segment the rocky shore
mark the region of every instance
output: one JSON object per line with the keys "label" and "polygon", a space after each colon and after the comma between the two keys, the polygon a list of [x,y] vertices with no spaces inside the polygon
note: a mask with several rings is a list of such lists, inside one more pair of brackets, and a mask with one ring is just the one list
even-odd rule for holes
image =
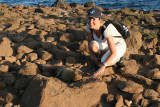
{"label": "rocky shore", "polygon": [[89,57],[85,30],[87,10],[96,5],[92,2],[87,2],[86,4],[82,5],[74,3],[69,4],[63,0],[59,0],[50,7],[46,7],[42,5],[36,6],[22,6],[24,5],[17,6],[15,5],[11,7],[5,4],[0,4],[0,107],[77,107],[130,107],[156,107],[160,106],[160,11],[143,11],[131,8],[113,9],[98,7],[97,8],[101,9],[104,15],[104,19],[118,20],[123,23],[129,28],[131,36],[126,39],[127,47],[127,51],[125,54],[125,60],[126,70],[122,72],[118,72],[115,66],[107,68],[106,69],[103,75],[96,77],[92,77],[92,74],[96,71]]}

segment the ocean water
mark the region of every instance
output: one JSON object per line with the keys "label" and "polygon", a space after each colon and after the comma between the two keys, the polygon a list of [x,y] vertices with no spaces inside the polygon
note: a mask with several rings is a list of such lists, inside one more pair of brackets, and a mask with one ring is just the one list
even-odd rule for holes
{"label": "ocean water", "polygon": [[[147,11],[152,10],[156,10],[160,11],[160,0],[64,0],[68,3],[74,3],[85,4],[87,2],[95,2],[96,6],[100,6],[105,8],[116,9],[120,9],[124,7],[130,7],[136,9]],[[53,5],[51,4],[53,4],[58,0],[0,0],[0,3],[4,3],[10,5],[8,6],[17,5],[22,5],[35,6],[39,6],[37,5],[41,3],[45,4],[45,6],[49,7]]]}

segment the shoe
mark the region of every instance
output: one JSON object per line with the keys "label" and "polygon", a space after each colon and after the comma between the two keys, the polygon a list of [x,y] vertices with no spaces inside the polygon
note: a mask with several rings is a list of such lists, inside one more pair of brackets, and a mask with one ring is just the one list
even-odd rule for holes
{"label": "shoe", "polygon": [[124,62],[124,57],[122,56],[118,62],[116,64],[118,69],[122,67],[125,67]]}
{"label": "shoe", "polygon": [[116,62],[117,67],[117,71],[122,73],[123,72],[127,69],[126,68],[124,64],[124,58],[123,55],[117,63]]}

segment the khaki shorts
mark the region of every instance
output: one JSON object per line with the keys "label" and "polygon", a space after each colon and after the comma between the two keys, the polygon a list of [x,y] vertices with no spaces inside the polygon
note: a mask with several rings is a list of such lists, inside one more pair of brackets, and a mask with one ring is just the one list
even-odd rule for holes
{"label": "khaki shorts", "polygon": [[[121,40],[120,41],[116,43],[116,47],[117,53],[115,57],[112,61],[111,63],[114,63],[114,61],[118,60],[125,54],[127,46],[126,48],[126,44],[124,40],[123,39]],[[94,41],[91,41],[90,45],[94,42],[97,44],[98,50],[102,51],[100,50],[106,51],[106,53],[102,56],[101,61],[102,63],[106,61],[111,53],[110,51],[107,43],[104,43],[93,40]]]}

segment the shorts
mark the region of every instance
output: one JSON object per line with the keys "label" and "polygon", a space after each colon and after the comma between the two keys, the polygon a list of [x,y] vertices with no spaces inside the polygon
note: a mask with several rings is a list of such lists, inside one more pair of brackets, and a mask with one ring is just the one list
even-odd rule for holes
{"label": "shorts", "polygon": [[[125,41],[122,39],[114,45],[116,45],[116,48],[117,52],[115,58],[113,59],[111,63],[114,63],[114,61],[118,60],[125,54],[127,46],[126,45]],[[94,42],[97,44],[98,50],[102,51],[100,50],[106,51],[106,53],[102,56],[101,61],[102,63],[106,61],[111,53],[110,51],[107,43],[100,42],[93,40],[94,41],[91,41],[90,45]]]}

